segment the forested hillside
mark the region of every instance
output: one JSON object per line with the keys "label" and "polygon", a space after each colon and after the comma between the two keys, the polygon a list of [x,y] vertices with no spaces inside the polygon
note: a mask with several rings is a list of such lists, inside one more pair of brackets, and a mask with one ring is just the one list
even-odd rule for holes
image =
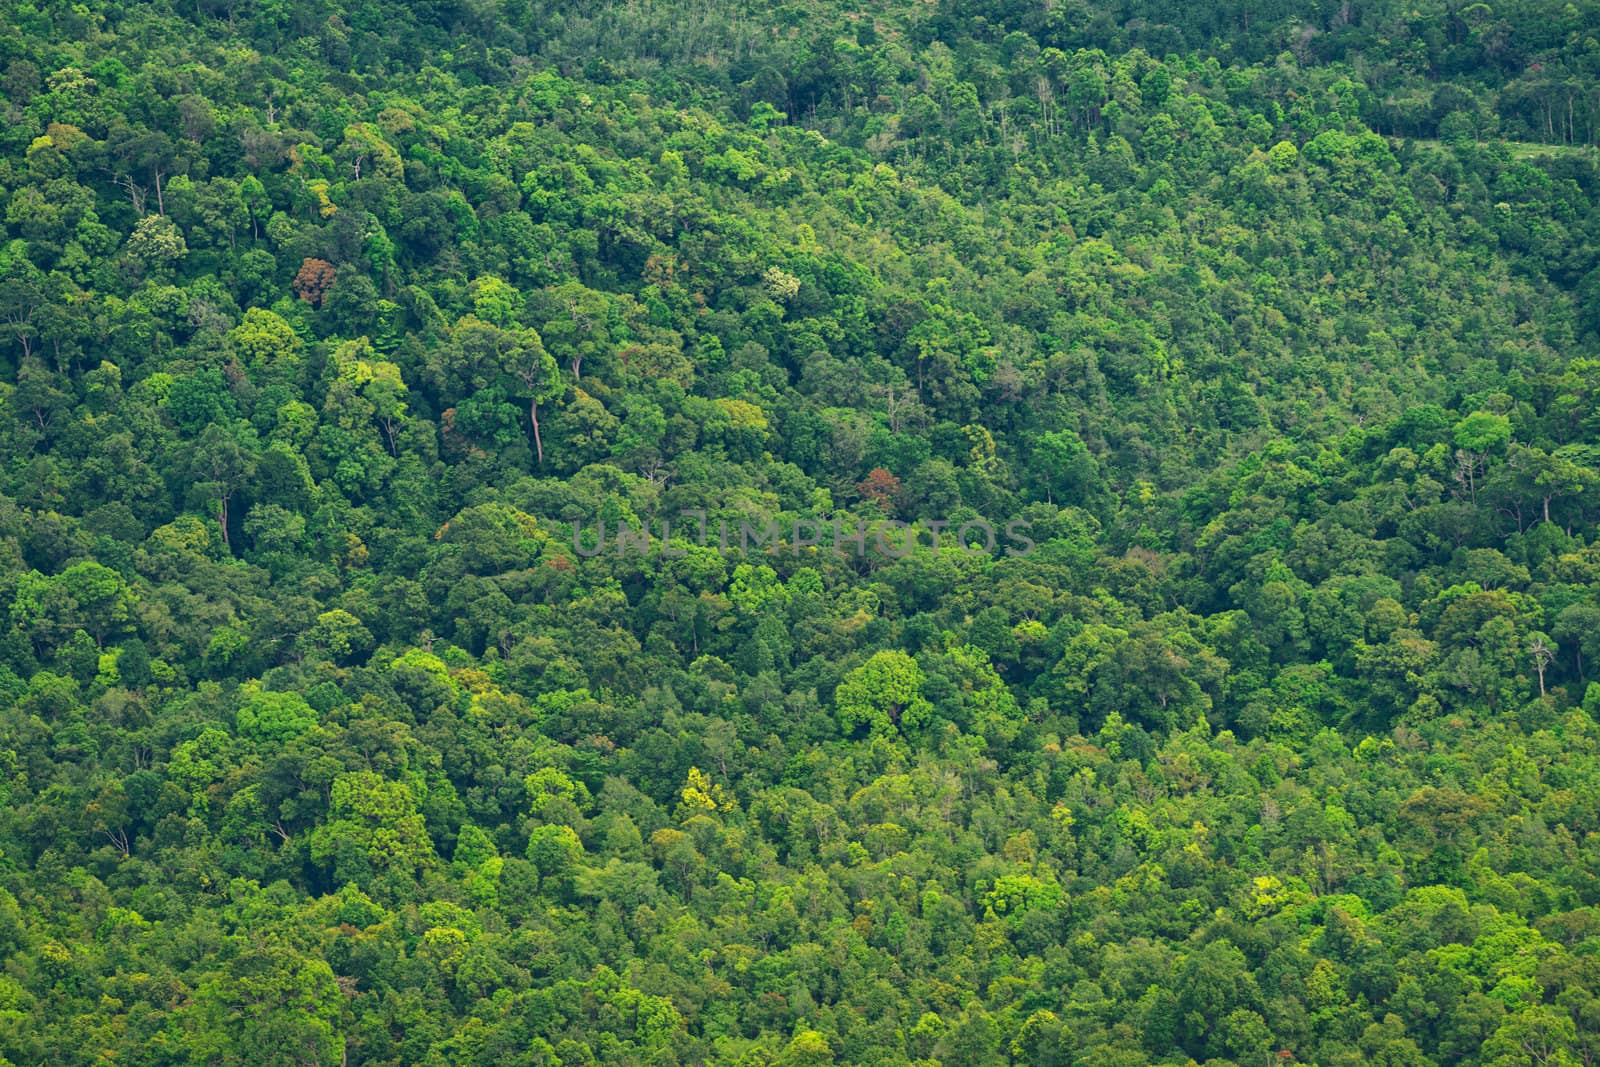
{"label": "forested hillside", "polygon": [[[928,2],[205,0],[176,4],[5,0],[0,29],[0,1063],[78,1065],[1130,1065],[1600,1064],[1600,684],[1600,232],[1600,5],[1581,0]],[[890,521],[922,524],[918,548],[895,553],[835,536]],[[956,536],[975,520],[1025,532],[1030,550]],[[618,549],[618,525],[653,532],[649,552]],[[738,532],[777,523],[778,544],[746,544]]]}

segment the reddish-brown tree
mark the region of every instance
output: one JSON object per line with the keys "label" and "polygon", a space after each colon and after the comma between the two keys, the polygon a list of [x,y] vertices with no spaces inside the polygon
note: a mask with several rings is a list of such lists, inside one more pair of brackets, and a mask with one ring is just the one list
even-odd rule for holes
{"label": "reddish-brown tree", "polygon": [[304,260],[292,284],[295,291],[299,298],[319,307],[326,293],[332,288],[336,277],[334,267],[325,260],[309,257]]}
{"label": "reddish-brown tree", "polygon": [[892,512],[901,490],[901,481],[887,470],[882,468],[874,468],[857,487],[863,497],[876,503],[888,513]]}

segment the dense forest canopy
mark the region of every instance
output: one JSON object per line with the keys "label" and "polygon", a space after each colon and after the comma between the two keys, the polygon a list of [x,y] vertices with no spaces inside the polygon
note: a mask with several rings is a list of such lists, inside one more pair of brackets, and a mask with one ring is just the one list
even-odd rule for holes
{"label": "dense forest canopy", "polygon": [[[4,3],[0,27],[0,1064],[120,1064],[1359,1065],[1600,1063],[1600,685],[1600,154],[1600,5],[1580,0],[926,2],[207,0],[177,3]],[[669,524],[667,552],[592,551],[574,529]],[[834,529],[920,521],[916,552],[855,551]],[[973,550],[954,530],[973,520],[1025,523],[1031,551]],[[791,531],[765,548],[696,537],[698,523]]]}

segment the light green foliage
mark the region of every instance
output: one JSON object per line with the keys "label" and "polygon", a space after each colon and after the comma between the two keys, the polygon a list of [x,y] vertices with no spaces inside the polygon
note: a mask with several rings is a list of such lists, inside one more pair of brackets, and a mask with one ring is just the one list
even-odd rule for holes
{"label": "light green foliage", "polygon": [[242,322],[228,333],[227,342],[233,352],[253,375],[269,375],[292,381],[297,378],[302,358],[303,343],[290,324],[272,311],[264,308],[250,308],[245,311]]}
{"label": "light green foliage", "polygon": [[163,216],[147,216],[139,221],[127,241],[126,250],[130,257],[147,271],[162,271],[173,266],[187,254],[186,240],[171,220]]}
{"label": "light green foliage", "polygon": [[521,294],[512,286],[499,277],[487,276],[476,280],[471,287],[474,311],[478,318],[503,328],[511,328],[520,316],[522,308]]}
{"label": "light green foliage", "polygon": [[982,903],[985,908],[1014,925],[1020,923],[1029,912],[1059,909],[1065,905],[1066,895],[1059,885],[1052,881],[1046,881],[1032,875],[1002,875],[983,896]]}
{"label": "light green foliage", "polygon": [[403,783],[384,780],[371,771],[342,774],[333,781],[330,793],[329,820],[311,835],[310,858],[329,869],[336,884],[352,882],[365,889],[377,884],[376,880],[390,874],[402,880],[415,880],[423,869],[436,863],[432,842],[411,789]]}
{"label": "light green foliage", "polygon": [[1504,416],[1478,410],[1457,423],[1453,435],[1454,442],[1458,447],[1474,452],[1488,452],[1503,448],[1510,439],[1512,431],[1510,421]]}
{"label": "light green foliage", "polygon": [[933,706],[921,695],[922,671],[911,657],[898,650],[884,650],[874,654],[863,664],[848,674],[836,691],[834,701],[841,728],[848,732],[865,725],[872,735],[890,736],[898,732],[911,733],[926,727],[934,714]]}
{"label": "light green foliage", "polygon": [[281,743],[302,735],[316,726],[318,720],[316,713],[299,694],[276,692],[258,692],[248,696],[240,706],[237,716],[237,724],[240,735],[258,741]]}
{"label": "light green foliage", "polygon": [[[1477,4],[939,0],[923,4],[259,2],[6,5],[0,48],[0,1064],[1050,1065],[1193,1064],[1579,1065],[1600,1062],[1600,186],[1599,5],[1553,0]],[[616,550],[620,525],[650,530],[649,552]],[[916,520],[922,543],[902,559],[906,536],[870,523]]]}
{"label": "light green foliage", "polygon": [[371,634],[358,618],[344,610],[336,608],[318,615],[314,626],[308,635],[311,643],[335,658],[344,658],[370,650],[373,640]]}

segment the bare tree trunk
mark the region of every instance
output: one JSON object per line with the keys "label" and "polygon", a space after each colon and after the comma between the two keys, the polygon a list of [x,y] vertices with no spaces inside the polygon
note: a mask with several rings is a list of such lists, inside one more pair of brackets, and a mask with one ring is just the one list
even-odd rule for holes
{"label": "bare tree trunk", "polygon": [[112,178],[113,184],[123,188],[130,196],[131,202],[137,215],[142,218],[146,213],[145,201],[146,197],[146,191],[144,187],[135,183],[130,174],[120,178]]}

